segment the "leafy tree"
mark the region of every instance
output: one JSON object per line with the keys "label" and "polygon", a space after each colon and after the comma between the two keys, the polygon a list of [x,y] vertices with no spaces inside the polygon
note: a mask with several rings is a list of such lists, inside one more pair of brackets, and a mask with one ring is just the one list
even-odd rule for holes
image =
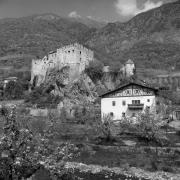
{"label": "leafy tree", "polygon": [[152,116],[148,113],[143,113],[145,114],[141,114],[138,118],[138,123],[137,127],[138,131],[141,135],[144,138],[148,141],[149,141],[153,140],[156,136],[160,129],[160,127],[157,122],[157,120],[156,122],[153,116]]}
{"label": "leafy tree", "polygon": [[45,131],[44,135],[39,135],[39,137],[34,137],[32,133],[28,128],[22,128],[20,127],[16,118],[16,107],[9,108],[11,109],[3,108],[1,111],[2,115],[5,116],[5,121],[4,132],[0,141],[0,178],[10,180],[17,180],[30,177],[41,168],[44,168],[48,170],[53,178],[57,178],[62,176],[66,172],[64,166],[66,161],[74,155],[72,154],[78,151],[78,150],[73,144],[63,143],[58,145],[53,144],[52,140],[54,136],[53,131],[53,122],[50,123],[49,128]]}
{"label": "leafy tree", "polygon": [[148,143],[151,142],[155,142],[159,145],[164,145],[169,143],[166,136],[164,136],[163,130],[161,128],[162,120],[159,118],[155,118],[155,116],[151,114],[147,111],[146,112],[139,115],[137,120],[137,124],[135,126],[137,134],[141,139]]}
{"label": "leafy tree", "polygon": [[101,121],[97,122],[97,128],[96,126],[98,133],[99,135],[100,133],[100,137],[98,137],[98,140],[100,140],[100,144],[102,142],[109,142],[107,143],[111,142],[110,143],[115,141],[115,139],[114,139],[111,131],[112,125],[112,119],[110,115],[105,116],[107,115],[105,115],[103,118],[103,121]]}

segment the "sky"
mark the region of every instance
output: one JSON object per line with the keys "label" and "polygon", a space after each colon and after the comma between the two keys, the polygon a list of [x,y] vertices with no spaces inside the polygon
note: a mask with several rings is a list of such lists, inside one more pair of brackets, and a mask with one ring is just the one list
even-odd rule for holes
{"label": "sky", "polygon": [[52,13],[65,17],[86,17],[94,19],[101,21],[106,21],[110,22],[115,21],[119,21],[123,22],[128,20],[139,13],[144,12],[153,8],[158,7],[165,3],[170,2],[176,0],[0,0],[0,18],[19,17],[27,16],[35,14]]}

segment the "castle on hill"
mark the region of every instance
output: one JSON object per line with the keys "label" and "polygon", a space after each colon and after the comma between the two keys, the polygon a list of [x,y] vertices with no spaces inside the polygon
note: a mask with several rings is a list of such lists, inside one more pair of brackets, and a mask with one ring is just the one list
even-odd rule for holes
{"label": "castle on hill", "polygon": [[86,66],[88,66],[90,62],[94,60],[94,52],[77,43],[70,45],[60,48],[55,51],[51,52],[46,56],[41,59],[36,59],[32,60],[31,80],[31,84],[35,85],[33,86],[38,86],[44,82],[45,80],[46,75],[48,71],[55,68],[57,69],[61,69],[62,67],[69,66],[70,68],[71,75],[74,76],[80,74],[81,74],[81,72],[85,70]]}

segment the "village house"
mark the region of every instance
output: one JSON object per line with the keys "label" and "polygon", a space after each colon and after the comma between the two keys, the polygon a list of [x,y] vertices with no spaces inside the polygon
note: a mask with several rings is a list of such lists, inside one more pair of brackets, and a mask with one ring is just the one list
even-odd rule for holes
{"label": "village house", "polygon": [[131,117],[135,117],[140,113],[144,112],[146,108],[149,112],[150,112],[154,114],[158,114],[158,106],[160,105],[159,98],[158,93],[157,95],[158,90],[142,84],[133,82],[130,82],[114,90],[104,94],[100,96],[101,98],[101,113],[102,119],[106,116],[110,115],[113,120],[120,120],[124,117],[131,118]]}

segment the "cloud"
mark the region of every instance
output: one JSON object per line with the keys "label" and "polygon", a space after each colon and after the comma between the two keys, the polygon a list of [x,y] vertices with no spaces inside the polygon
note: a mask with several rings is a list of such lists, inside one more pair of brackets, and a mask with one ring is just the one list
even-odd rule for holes
{"label": "cloud", "polygon": [[87,16],[88,19],[95,19],[91,16]]}
{"label": "cloud", "polygon": [[156,8],[161,6],[163,3],[164,2],[160,1],[156,3],[149,0],[144,4],[144,8],[139,10],[140,11],[137,11],[136,15],[137,14],[148,11],[148,10]]}
{"label": "cloud", "polygon": [[73,11],[69,13],[68,17],[73,18],[81,18],[81,16],[75,11]]}
{"label": "cloud", "polygon": [[149,10],[160,6],[164,3],[161,1],[157,2],[153,2],[150,0],[148,0],[144,3],[142,8],[140,9],[137,4],[137,0],[117,0],[115,4],[116,9],[119,15],[120,14],[122,16],[134,16],[138,14]]}

